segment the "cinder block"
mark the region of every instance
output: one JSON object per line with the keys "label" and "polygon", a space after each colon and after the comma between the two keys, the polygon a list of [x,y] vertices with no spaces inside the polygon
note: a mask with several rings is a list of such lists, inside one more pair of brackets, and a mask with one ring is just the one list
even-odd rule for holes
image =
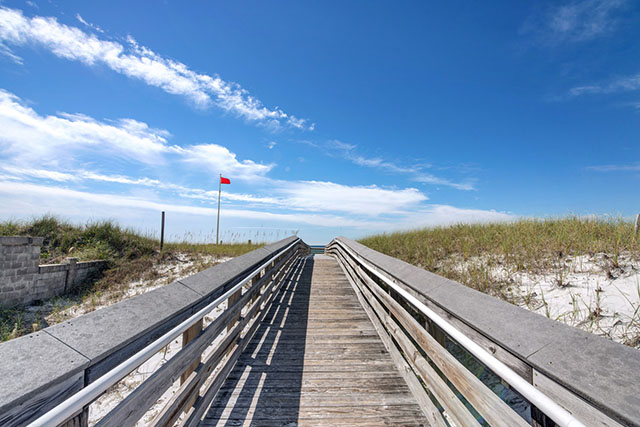
{"label": "cinder block", "polygon": [[26,245],[30,244],[33,240],[29,237],[17,236],[1,236],[0,239],[0,245],[13,246],[19,246]]}

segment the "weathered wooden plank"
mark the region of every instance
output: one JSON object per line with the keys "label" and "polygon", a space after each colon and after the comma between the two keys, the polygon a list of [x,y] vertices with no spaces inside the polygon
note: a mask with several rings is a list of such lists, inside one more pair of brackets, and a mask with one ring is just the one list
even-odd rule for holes
{"label": "weathered wooden plank", "polygon": [[[353,407],[328,407],[306,408],[299,412],[294,412],[290,408],[274,407],[268,407],[250,408],[242,419],[245,424],[248,419],[252,424],[266,421],[270,426],[277,425],[288,425],[284,423],[310,422],[315,426],[324,421],[330,424],[337,424],[344,420],[342,424],[355,425],[363,421],[379,425],[395,419],[408,419],[418,423],[409,425],[427,425],[421,412],[414,404],[383,407],[379,405],[358,407],[356,412]],[[232,409],[228,408],[219,413],[213,412],[203,420],[201,426],[217,426],[218,419],[227,421],[232,415]]]}
{"label": "weathered wooden plank", "polygon": [[247,387],[255,388],[263,393],[275,393],[287,391],[293,388],[297,391],[305,393],[333,393],[356,392],[364,390],[369,391],[382,391],[386,392],[407,391],[408,389],[399,376],[389,378],[387,377],[370,379],[356,378],[344,378],[339,382],[332,378],[307,379],[303,380],[298,376],[297,378],[283,379],[273,376],[267,377],[265,382],[262,378],[243,377],[239,378],[235,386],[223,386],[221,390],[235,390],[236,388]]}
{"label": "weathered wooden plank", "polygon": [[0,425],[5,426],[22,426],[51,410],[55,405],[64,401],[66,397],[72,395],[84,387],[84,372],[80,371],[62,382],[51,387],[44,392],[34,397],[28,401],[1,414],[0,415]]}
{"label": "weathered wooden plank", "polygon": [[304,399],[301,399],[301,392],[285,392],[280,390],[276,393],[259,393],[259,402],[255,401],[253,395],[247,395],[241,390],[235,390],[232,392],[224,391],[218,391],[220,399],[229,399],[229,403],[236,407],[249,408],[261,405],[269,406],[276,405],[283,407],[290,406],[301,408],[309,407],[348,406],[352,407],[372,405],[408,405],[415,404],[415,400],[410,393],[400,393],[396,392],[386,393],[382,392],[348,393],[333,394],[325,393],[313,393],[305,394]]}
{"label": "weathered wooden plank", "polygon": [[88,418],[89,414],[88,407],[87,407],[78,414],[73,417],[69,420],[59,426],[60,427],[88,427],[89,423],[88,422]]}
{"label": "weathered wooden plank", "polygon": [[[422,426],[426,425],[421,414],[413,416],[381,416],[375,420],[371,420],[354,417],[341,417],[328,419],[318,418],[300,419],[294,424],[298,427],[302,427],[311,426],[315,427],[352,426],[374,426],[378,427],[382,425],[387,426]],[[285,419],[282,420],[256,420],[251,422],[251,427],[272,427],[276,426],[291,427],[292,423]],[[226,418],[218,420],[218,423],[212,422],[201,425],[212,426],[226,426],[226,427],[246,425],[246,422],[238,418]]]}
{"label": "weathered wooden plank", "polygon": [[[203,326],[203,319],[201,319],[183,333],[182,339],[183,341],[183,348],[187,346],[195,337],[199,335],[202,330]],[[186,380],[199,364],[201,360],[199,355],[193,362],[181,375],[181,385]],[[228,305],[229,308],[232,305]]]}
{"label": "weathered wooden plank", "polygon": [[609,417],[585,401],[543,374],[535,370],[533,372],[533,385],[544,393],[555,402],[564,408],[586,425],[597,427],[622,427],[622,425]]}
{"label": "weathered wooden plank", "polygon": [[[287,373],[295,374],[300,377],[304,371],[304,377],[320,377],[325,376],[328,378],[332,376],[339,378],[350,376],[355,376],[374,377],[398,374],[397,366],[391,361],[377,362],[373,368],[370,364],[356,363],[341,363],[340,365],[328,363],[319,364],[317,363],[305,363],[305,365],[298,364],[288,365],[284,364],[260,366],[261,371],[267,374],[276,373],[281,376]],[[240,372],[244,369],[252,369],[255,365],[253,361],[248,363],[238,363],[235,371]]]}

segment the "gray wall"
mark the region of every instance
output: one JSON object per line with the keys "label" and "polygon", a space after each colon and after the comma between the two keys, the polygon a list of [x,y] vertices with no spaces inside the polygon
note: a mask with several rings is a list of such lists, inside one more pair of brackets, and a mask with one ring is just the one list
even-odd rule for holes
{"label": "gray wall", "polygon": [[24,304],[61,295],[72,290],[93,275],[99,274],[108,264],[104,261],[77,262],[77,258],[69,258],[62,264],[39,265],[40,248],[43,242],[43,238],[28,237],[0,236],[0,305],[7,307]]}

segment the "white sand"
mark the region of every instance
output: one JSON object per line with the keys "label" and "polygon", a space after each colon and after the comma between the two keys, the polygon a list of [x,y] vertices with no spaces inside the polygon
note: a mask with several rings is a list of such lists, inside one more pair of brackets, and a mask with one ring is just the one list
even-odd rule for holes
{"label": "white sand", "polygon": [[520,306],[550,318],[595,334],[607,337],[617,342],[639,348],[638,337],[640,337],[640,261],[634,260],[627,254],[621,255],[617,261],[617,267],[611,268],[615,263],[608,255],[600,253],[595,255],[567,256],[555,266],[554,272],[540,274],[517,272],[515,267],[503,264],[490,266],[489,271],[492,278],[509,284],[509,291],[516,303]]}

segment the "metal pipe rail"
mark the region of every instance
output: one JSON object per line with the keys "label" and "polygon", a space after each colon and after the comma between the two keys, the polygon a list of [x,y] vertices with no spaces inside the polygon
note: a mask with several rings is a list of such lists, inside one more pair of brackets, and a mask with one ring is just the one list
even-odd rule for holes
{"label": "metal pipe rail", "polygon": [[[394,340],[399,343],[411,366],[420,376],[425,383],[433,388],[430,392],[435,396],[444,409],[445,416],[449,422],[453,421],[463,425],[469,425],[474,418],[469,416],[465,407],[451,401],[457,398],[437,376],[426,360],[412,346],[414,341],[440,369],[482,416],[493,425],[522,425],[524,420],[512,417],[515,413],[496,397],[490,389],[479,390],[480,383],[459,369],[467,371],[465,367],[445,355],[446,351],[416,320],[381,287],[371,278],[371,274],[396,293],[401,299],[434,323],[443,331],[518,392],[532,404],[560,426],[575,427],[585,426],[579,420],[507,366],[460,331],[450,323],[373,266],[341,241],[335,239],[328,248],[340,261],[351,279],[356,279],[361,283],[356,283],[357,291],[381,318]],[[436,416],[437,409],[431,408],[432,416]],[[403,329],[407,331],[411,340],[408,340]],[[390,311],[396,319],[388,315]],[[395,321],[401,322],[401,328]],[[384,304],[384,309],[378,300]]]}
{"label": "metal pipe rail", "polygon": [[[186,346],[149,378],[138,387],[142,388],[146,382],[156,380],[158,374],[165,366],[178,365],[178,369],[170,375],[164,374],[161,383],[171,385],[183,371],[182,367],[191,365],[194,361],[199,361],[200,355],[223,329],[238,321],[235,330],[229,333],[228,338],[222,342],[232,349],[244,326],[250,321],[248,313],[258,314],[267,294],[278,284],[279,273],[291,267],[300,248],[304,244],[298,239],[274,255],[220,296],[126,360],[87,386],[29,424],[30,427],[60,425],[80,412],[109,388],[118,382],[175,339],[195,325],[215,308],[233,295],[241,292],[244,286],[250,285],[241,298],[231,305],[196,338],[207,338],[207,340],[194,340]],[[130,409],[132,396],[145,394],[136,390],[101,421],[98,425],[117,425],[124,420],[135,423],[138,419],[131,418],[130,413],[143,415],[149,407]],[[220,360],[227,354],[226,347],[214,352],[214,357]],[[254,302],[243,318],[238,318],[244,305]],[[259,295],[267,280],[272,277],[271,288]],[[144,402],[148,405],[153,404],[155,400],[147,398]],[[182,360],[181,353],[190,356],[189,360]],[[199,388],[190,392],[196,399]],[[125,408],[122,415],[114,416],[121,408]],[[151,392],[154,396],[158,394],[158,389]],[[250,337],[241,337],[246,343]],[[172,363],[174,359],[183,363]],[[273,270],[266,274],[270,266]],[[181,409],[189,409],[182,404]],[[266,275],[260,277],[264,270]],[[194,347],[199,351],[193,352]],[[254,296],[254,301],[249,299]]]}

